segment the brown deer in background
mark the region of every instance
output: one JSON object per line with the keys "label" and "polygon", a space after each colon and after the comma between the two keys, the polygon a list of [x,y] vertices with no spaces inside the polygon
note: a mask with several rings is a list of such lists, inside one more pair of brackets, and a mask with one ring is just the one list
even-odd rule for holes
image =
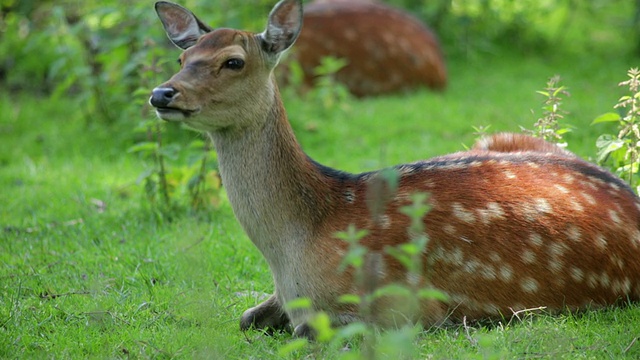
{"label": "brown deer in background", "polygon": [[404,11],[378,2],[361,0],[313,1],[304,7],[304,26],[292,51],[291,57],[299,62],[303,71],[305,84],[311,86],[315,77],[314,71],[321,63],[322,58],[330,56],[346,60],[346,64],[335,76],[336,80],[346,85],[350,92],[359,97],[385,94],[413,89],[424,86],[440,91],[446,87],[447,79],[445,63],[436,36],[416,18]]}
{"label": "brown deer in background", "polygon": [[[359,292],[351,271],[337,271],[348,245],[333,235],[352,224],[369,232],[359,243],[380,256],[384,264],[369,269],[380,284],[408,282],[406,269],[384,251],[386,247],[408,242],[409,217],[399,212],[399,208],[410,203],[411,193],[428,192],[431,209],[423,219],[429,242],[423,254],[424,275],[419,286],[438,288],[447,294],[450,301],[422,300],[416,312],[404,313],[393,299],[382,298],[372,304],[370,321],[385,326],[411,320],[427,326],[445,321],[506,316],[523,309],[544,306],[553,311],[584,309],[640,299],[640,201],[623,181],[606,171],[548,143],[522,135],[502,134],[483,140],[472,150],[394,167],[399,179],[396,191],[387,195],[375,221],[368,208],[368,189],[380,179],[379,172],[349,174],[320,165],[303,152],[292,131],[273,74],[281,53],[294,43],[302,26],[302,5],[300,0],[282,0],[272,9],[265,32],[255,33],[223,28],[211,30],[189,11],[172,3],[158,2],[155,7],[170,39],[183,50],[180,71],[153,90],[150,101],[161,119],[180,122],[209,134],[218,154],[221,176],[236,217],[269,264],[275,284],[275,293],[263,303],[245,311],[240,321],[241,329],[293,327],[295,336],[313,336],[307,321],[315,310],[324,310],[336,325],[362,320],[356,306],[339,302],[339,295]],[[286,303],[302,296],[312,300],[312,309],[285,309]]]}

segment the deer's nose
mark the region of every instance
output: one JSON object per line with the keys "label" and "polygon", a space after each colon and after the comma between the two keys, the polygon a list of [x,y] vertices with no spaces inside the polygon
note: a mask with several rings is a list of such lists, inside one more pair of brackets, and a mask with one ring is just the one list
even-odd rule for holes
{"label": "deer's nose", "polygon": [[171,87],[159,87],[154,89],[153,89],[151,97],[149,101],[151,105],[157,108],[167,107],[175,97],[178,93],[178,91]]}

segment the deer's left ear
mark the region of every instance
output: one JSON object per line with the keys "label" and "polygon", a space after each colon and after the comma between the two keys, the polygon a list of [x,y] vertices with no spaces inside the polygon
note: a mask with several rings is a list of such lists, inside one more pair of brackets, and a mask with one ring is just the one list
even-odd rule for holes
{"label": "deer's left ear", "polygon": [[269,16],[267,27],[265,31],[259,35],[262,41],[263,50],[269,53],[276,55],[289,48],[294,43],[298,36],[302,27],[303,15],[302,4],[301,0],[282,0],[274,7]]}
{"label": "deer's left ear", "polygon": [[192,12],[181,6],[167,1],[160,1],[155,3],[155,8],[157,13],[170,40],[178,47],[184,50],[194,45],[201,36],[213,30],[208,26],[198,19]]}

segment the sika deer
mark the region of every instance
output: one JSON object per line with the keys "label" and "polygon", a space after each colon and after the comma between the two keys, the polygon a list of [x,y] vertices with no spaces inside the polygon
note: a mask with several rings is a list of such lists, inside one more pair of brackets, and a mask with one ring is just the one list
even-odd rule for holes
{"label": "sika deer", "polygon": [[[394,167],[399,177],[397,191],[390,195],[375,222],[367,209],[367,188],[378,179],[377,173],[349,174],[320,165],[304,154],[292,131],[272,73],[281,53],[292,45],[301,29],[302,5],[300,0],[281,0],[271,12],[265,32],[257,34],[231,29],[210,29],[187,10],[175,4],[159,1],[155,7],[171,41],[183,49],[180,72],[154,90],[150,100],[161,119],[182,122],[211,136],[219,158],[221,176],[236,217],[269,264],[275,284],[275,293],[265,302],[244,312],[240,323],[241,329],[294,327],[294,335],[311,335],[307,320],[313,310],[325,310],[335,324],[344,324],[360,318],[356,307],[338,302],[338,295],[358,292],[352,274],[337,271],[347,245],[333,236],[351,224],[370,233],[360,241],[373,252],[384,254],[385,247],[407,242],[409,219],[398,211],[413,192],[429,192],[431,210],[423,219],[430,240],[424,254],[424,286],[433,286],[449,295],[450,302],[424,301],[412,320],[431,326],[448,318],[454,321],[504,315],[526,308],[544,306],[553,311],[604,306],[623,300],[640,299],[640,202],[628,186],[615,176],[543,141],[520,135],[498,135],[481,142],[475,149]],[[382,283],[406,281],[406,270],[389,256],[382,255],[384,263],[373,276]],[[390,325],[407,314],[396,314],[397,305],[384,299],[373,304],[374,323]],[[301,296],[311,298],[314,309],[288,311],[282,305]]]}
{"label": "sika deer", "polygon": [[321,64],[321,58],[329,56],[345,59],[348,63],[335,76],[338,81],[346,85],[352,94],[361,97],[402,91],[424,86],[440,91],[446,87],[447,77],[445,63],[436,36],[420,21],[406,12],[389,5],[372,1],[343,0],[331,1],[315,1],[306,5],[304,11],[304,26],[292,52],[292,57],[300,63],[306,84],[311,85],[315,77],[314,69]]}

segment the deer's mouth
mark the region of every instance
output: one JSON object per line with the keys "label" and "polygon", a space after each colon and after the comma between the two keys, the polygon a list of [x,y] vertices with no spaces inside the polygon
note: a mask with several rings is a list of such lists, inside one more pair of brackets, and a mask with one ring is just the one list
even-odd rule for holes
{"label": "deer's mouth", "polygon": [[172,107],[155,107],[156,113],[158,116],[160,118],[167,121],[176,121],[185,119],[190,117],[198,113],[199,111],[198,109],[194,110],[187,109],[183,109]]}

